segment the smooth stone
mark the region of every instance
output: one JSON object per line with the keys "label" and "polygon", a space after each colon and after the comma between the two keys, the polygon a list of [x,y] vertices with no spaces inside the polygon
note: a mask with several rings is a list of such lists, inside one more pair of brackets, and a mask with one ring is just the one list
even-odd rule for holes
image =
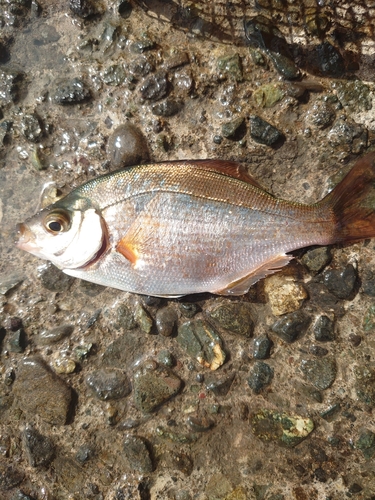
{"label": "smooth stone", "polygon": [[29,463],[33,467],[41,466],[46,467],[51,463],[55,455],[55,447],[51,439],[43,435],[31,425],[27,425],[22,435],[23,446],[24,446]]}
{"label": "smooth stone", "polygon": [[216,330],[213,329],[209,323],[201,319],[193,319],[179,326],[176,340],[187,353],[202,365],[213,370],[215,370],[221,366],[225,361],[226,355],[222,348],[222,341]]}
{"label": "smooth stone", "polygon": [[187,423],[194,433],[195,432],[205,432],[212,428],[214,424],[212,420],[204,416],[202,417],[197,417],[193,415],[189,415],[187,419]]}
{"label": "smooth stone", "polygon": [[51,264],[47,262],[42,268],[39,272],[39,276],[41,283],[43,287],[50,291],[57,292],[63,292],[68,290],[74,281],[75,279],[67,275],[57,268]]}
{"label": "smooth stone", "polygon": [[152,318],[139,302],[138,301],[135,305],[134,314],[134,318],[142,332],[149,334],[151,333],[153,326],[153,320]]}
{"label": "smooth stone", "polygon": [[14,386],[14,394],[17,399],[19,408],[34,418],[38,414],[41,419],[53,425],[64,425],[67,419],[72,397],[71,390],[63,381],[48,368],[40,358],[36,357],[24,358],[19,362],[18,369]]}
{"label": "smooth stone", "polygon": [[137,127],[130,123],[124,123],[115,129],[108,141],[107,151],[111,164],[114,168],[118,168],[135,165],[149,160],[149,155],[147,142],[143,134]]}
{"label": "smooth stone", "polygon": [[335,295],[338,299],[344,299],[348,300],[354,292],[356,284],[357,278],[357,272],[354,268],[352,264],[348,264],[344,269],[331,269],[324,272],[324,283],[328,290]]}
{"label": "smooth stone", "polygon": [[314,335],[316,340],[324,342],[333,341],[335,337],[334,332],[334,321],[327,316],[323,315],[318,318],[318,319],[314,325],[313,329]]}
{"label": "smooth stone", "polygon": [[130,381],[125,373],[117,369],[105,368],[101,368],[91,373],[86,376],[86,384],[95,396],[99,399],[104,401],[120,399],[126,397],[131,391]]}
{"label": "smooth stone", "polygon": [[133,382],[133,397],[135,406],[145,414],[151,413],[178,393],[181,387],[181,379],[165,366],[160,366],[153,362],[146,362],[138,368],[134,375]]}
{"label": "smooth stone", "polygon": [[217,304],[215,302],[213,306],[208,308],[206,312],[209,318],[213,321],[215,325],[224,328],[228,333],[240,335],[246,337],[251,337],[253,333],[255,321],[252,307],[249,303],[233,302],[225,302]]}
{"label": "smooth stone", "polygon": [[368,429],[364,429],[360,434],[355,444],[356,449],[361,450],[366,460],[370,460],[375,454],[375,433]]}
{"label": "smooth stone", "polygon": [[231,387],[235,377],[235,373],[223,376],[223,375],[218,377],[213,375],[208,375],[205,379],[205,386],[207,391],[211,391],[217,396],[223,397],[227,395]]}
{"label": "smooth stone", "polygon": [[288,343],[292,343],[302,336],[306,331],[311,321],[311,318],[301,311],[297,311],[286,315],[277,320],[272,326],[272,331],[276,333],[281,339]]}
{"label": "smooth stone", "polygon": [[332,385],[336,378],[337,372],[337,366],[335,360],[331,358],[326,357],[310,360],[303,360],[301,363],[301,369],[304,376],[306,380],[313,385],[319,390],[323,390],[327,389]]}
{"label": "smooth stone", "polygon": [[308,297],[307,293],[302,284],[297,283],[287,276],[276,274],[266,278],[265,282],[264,289],[269,301],[272,312],[275,316],[279,316],[296,311],[302,306],[304,300]]}
{"label": "smooth stone", "polygon": [[323,270],[331,261],[332,257],[331,252],[329,247],[319,247],[307,251],[303,256],[301,260],[302,263],[311,273],[316,274]]}
{"label": "smooth stone", "polygon": [[53,344],[59,342],[73,333],[74,329],[73,325],[66,324],[64,325],[60,325],[50,330],[46,330],[38,334],[33,337],[33,341],[38,345],[48,345]]}
{"label": "smooth stone", "polygon": [[152,113],[156,116],[168,117],[173,116],[179,113],[183,107],[183,103],[176,101],[172,99],[168,99],[160,103],[155,104],[152,108]]}
{"label": "smooth stone", "polygon": [[273,345],[273,342],[268,338],[269,337],[265,334],[254,339],[253,346],[253,354],[254,358],[259,359],[266,359],[270,357],[270,352]]}
{"label": "smooth stone", "polygon": [[329,351],[326,349],[320,346],[316,345],[311,345],[309,348],[309,352],[315,356],[319,357],[323,357],[327,355]]}
{"label": "smooth stone", "polygon": [[156,326],[158,333],[166,337],[171,336],[174,332],[176,327],[177,321],[177,315],[175,309],[168,306],[157,310],[155,320]]}
{"label": "smooth stone", "polygon": [[138,436],[130,435],[125,438],[123,448],[125,456],[129,464],[131,469],[141,474],[148,474],[152,472],[154,468],[151,459],[150,453],[147,445],[145,440]]}
{"label": "smooth stone", "polygon": [[258,394],[266,387],[272,382],[274,375],[274,370],[268,364],[261,361],[256,361],[251,370],[250,374],[247,380],[249,387],[253,390],[254,394]]}
{"label": "smooth stone", "polygon": [[162,71],[158,71],[145,79],[140,89],[141,96],[145,99],[152,101],[155,101],[161,99],[167,95],[168,89],[168,81],[166,73]]}
{"label": "smooth stone", "polygon": [[271,441],[285,447],[292,448],[307,438],[310,433],[314,430],[314,424],[312,420],[308,418],[304,418],[297,415],[282,413],[266,409],[263,409],[252,415],[250,421],[253,434],[263,441]]}
{"label": "smooth stone", "polygon": [[66,79],[61,81],[57,84],[55,92],[53,97],[55,102],[60,105],[69,105],[81,103],[85,102],[91,98],[91,92],[83,81],[79,78],[74,78],[72,79]]}
{"label": "smooth stone", "polygon": [[254,115],[250,115],[249,119],[250,127],[250,136],[257,142],[265,145],[272,146],[283,138],[283,134],[275,127],[269,123],[258,116]]}
{"label": "smooth stone", "polygon": [[320,413],[321,418],[322,418],[327,421],[330,422],[337,418],[339,413],[341,409],[341,405],[338,403],[331,406],[327,409]]}
{"label": "smooth stone", "polygon": [[38,115],[34,114],[27,114],[23,116],[21,123],[21,129],[23,134],[25,138],[31,142],[38,142],[42,137],[43,133],[43,129],[41,120]]}

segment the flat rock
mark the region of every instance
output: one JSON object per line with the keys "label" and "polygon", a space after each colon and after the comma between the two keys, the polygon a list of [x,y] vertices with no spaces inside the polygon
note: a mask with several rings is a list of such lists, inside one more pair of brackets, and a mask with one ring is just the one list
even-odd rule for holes
{"label": "flat rock", "polygon": [[39,357],[31,357],[20,361],[14,385],[14,392],[17,403],[20,409],[34,418],[36,414],[45,421],[53,425],[62,425],[66,422],[72,397],[71,390],[64,381],[51,371]]}
{"label": "flat rock", "polygon": [[120,399],[127,396],[131,391],[130,381],[124,372],[118,369],[102,368],[90,373],[86,378],[86,383],[91,391],[98,399],[106,401],[109,400]]}

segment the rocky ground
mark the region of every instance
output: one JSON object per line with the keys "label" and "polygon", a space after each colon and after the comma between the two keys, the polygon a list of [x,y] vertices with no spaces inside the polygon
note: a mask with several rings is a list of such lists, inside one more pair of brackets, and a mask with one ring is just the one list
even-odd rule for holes
{"label": "rocky ground", "polygon": [[137,296],[70,278],[52,266],[14,248],[14,225],[35,212],[43,185],[52,181],[63,194],[92,177],[133,163],[189,158],[217,158],[241,161],[262,185],[276,196],[309,204],[321,199],[358,157],[375,148],[373,60],[374,2],[299,2],[258,1],[254,9],[243,0],[222,2],[87,0],[0,0],[0,371],[0,496],[6,500],[154,499],[203,500],[375,499],[375,372],[374,355],[375,303],[375,241],[295,252],[296,259],[281,272],[259,282],[242,298],[231,299],[207,295],[174,300]]}

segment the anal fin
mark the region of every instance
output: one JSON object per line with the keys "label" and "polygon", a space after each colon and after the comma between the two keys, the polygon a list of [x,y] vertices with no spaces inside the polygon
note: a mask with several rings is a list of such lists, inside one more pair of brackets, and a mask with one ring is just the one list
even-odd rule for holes
{"label": "anal fin", "polygon": [[249,273],[249,274],[237,280],[230,283],[223,289],[212,291],[213,294],[233,296],[245,294],[253,284],[265,277],[276,272],[289,263],[293,259],[293,255],[280,254]]}

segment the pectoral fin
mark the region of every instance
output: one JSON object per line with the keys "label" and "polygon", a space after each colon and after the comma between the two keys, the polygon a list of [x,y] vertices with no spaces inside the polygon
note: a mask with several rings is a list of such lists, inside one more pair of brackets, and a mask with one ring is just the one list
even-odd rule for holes
{"label": "pectoral fin", "polygon": [[116,246],[116,250],[121,254],[134,265],[135,265],[138,259],[139,255],[139,254],[135,245],[130,241],[129,240],[127,236],[125,236],[120,240]]}
{"label": "pectoral fin", "polygon": [[293,257],[292,255],[280,254],[273,259],[266,262],[265,264],[254,270],[249,274],[235,281],[230,283],[223,289],[212,291],[211,293],[222,295],[244,295],[254,283],[267,276],[274,273],[284,266],[288,264]]}

